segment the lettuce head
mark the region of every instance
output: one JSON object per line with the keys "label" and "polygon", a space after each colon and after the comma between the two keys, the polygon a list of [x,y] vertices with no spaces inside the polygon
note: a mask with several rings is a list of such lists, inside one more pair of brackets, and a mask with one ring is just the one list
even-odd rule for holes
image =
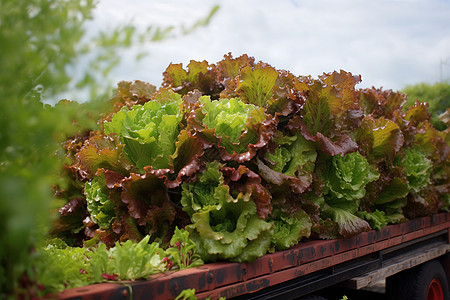
{"label": "lettuce head", "polygon": [[372,170],[366,158],[362,156],[359,152],[353,152],[343,156],[337,155],[331,158],[327,165],[326,171],[324,173],[325,184],[329,194],[340,199],[345,199],[349,201],[363,198],[365,195],[365,186],[370,182],[377,180],[380,176],[377,171]]}
{"label": "lettuce head", "polygon": [[239,262],[246,261],[251,261],[265,254],[270,247],[272,232],[272,224],[258,217],[258,208],[253,198],[259,198],[254,188],[244,188],[239,192],[239,185],[246,183],[237,182],[233,188],[233,179],[224,177],[230,174],[230,170],[216,161],[207,164],[205,171],[201,174],[196,182],[184,183],[181,202],[183,208],[190,216],[192,224],[185,227],[190,233],[191,238],[197,245],[199,255],[206,261],[213,261],[219,259],[226,259]]}
{"label": "lettuce head", "polygon": [[114,134],[120,137],[120,140],[125,146],[124,150],[128,157],[137,167],[141,172],[145,166],[151,166],[155,169],[167,169],[171,160],[170,156],[174,154],[176,147],[175,143],[180,132],[180,128],[179,124],[183,118],[181,107],[182,102],[181,95],[171,92],[165,92],[159,97],[142,105],[136,105],[129,109],[126,105],[112,117],[111,121],[103,123],[105,134]]}

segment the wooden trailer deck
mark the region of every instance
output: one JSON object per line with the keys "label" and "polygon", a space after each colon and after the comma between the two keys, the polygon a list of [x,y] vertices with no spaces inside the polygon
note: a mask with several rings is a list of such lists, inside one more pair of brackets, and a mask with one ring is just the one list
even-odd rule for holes
{"label": "wooden trailer deck", "polygon": [[[219,299],[220,297],[250,299],[269,299],[281,295],[287,299],[301,296],[333,284],[343,282],[359,287],[369,284],[371,279],[364,276],[386,267],[386,260],[398,253],[405,247],[417,244],[418,250],[431,243],[449,244],[450,213],[440,213],[429,216],[415,219],[402,224],[389,225],[379,230],[373,230],[348,239],[320,240],[301,242],[291,249],[266,255],[251,263],[211,263],[195,268],[152,275],[147,280],[130,282],[104,283],[67,290],[57,295],[61,299],[174,299],[183,289],[195,288],[198,299]],[[373,280],[383,277],[379,274],[377,278],[374,274]]]}

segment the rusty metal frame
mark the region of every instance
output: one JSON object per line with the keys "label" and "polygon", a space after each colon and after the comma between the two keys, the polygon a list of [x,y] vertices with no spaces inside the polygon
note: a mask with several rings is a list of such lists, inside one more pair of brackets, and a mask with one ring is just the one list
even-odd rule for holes
{"label": "rusty metal frame", "polygon": [[174,272],[168,272],[150,276],[148,280],[142,281],[115,283],[105,283],[67,290],[57,296],[61,299],[81,299],[85,300],[98,299],[173,299],[185,288],[195,288],[198,299],[217,299],[222,296],[230,298],[256,292],[264,288],[274,286],[290,280],[342,264],[363,257],[371,255],[379,251],[450,228],[450,213],[441,213],[415,219],[403,224],[389,225],[377,231],[373,230],[348,239],[326,240],[320,240],[301,242],[296,246],[288,250],[268,254],[251,263],[212,263],[191,269]]}

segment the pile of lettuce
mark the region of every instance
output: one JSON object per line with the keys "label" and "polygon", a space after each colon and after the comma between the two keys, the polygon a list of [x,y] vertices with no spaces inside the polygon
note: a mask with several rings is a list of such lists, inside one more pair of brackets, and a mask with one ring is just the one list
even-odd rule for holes
{"label": "pile of lettuce", "polygon": [[169,247],[175,228],[184,228],[200,257],[207,262],[221,260],[241,262],[254,260],[268,252],[290,248],[303,239],[322,239],[347,238],[372,229],[449,209],[450,201],[450,131],[438,131],[431,125],[426,103],[417,103],[404,111],[403,105],[407,100],[405,94],[381,89],[356,89],[362,77],[343,71],[324,74],[315,79],[309,76],[296,76],[286,70],[280,70],[246,55],[234,58],[229,54],[217,63],[191,61],[185,70],[181,64],[172,64],[166,69],[162,86],[158,88],[141,81],[119,83],[117,94],[110,100],[115,112],[101,117],[102,130],[70,137],[64,145],[67,162],[64,173],[68,181],[66,187],[55,187],[55,193],[65,202],[57,213],[51,233],[73,247],[103,245],[108,248],[128,240],[141,241],[146,235],[150,243],[156,242],[163,248]]}

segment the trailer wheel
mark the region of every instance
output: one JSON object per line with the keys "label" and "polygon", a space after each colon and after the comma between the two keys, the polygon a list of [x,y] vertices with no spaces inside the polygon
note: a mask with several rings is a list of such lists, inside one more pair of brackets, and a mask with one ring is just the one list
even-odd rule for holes
{"label": "trailer wheel", "polygon": [[391,299],[428,300],[449,300],[449,292],[446,274],[441,264],[437,260],[433,260],[409,270],[401,272],[388,278],[386,282],[386,290]]}

